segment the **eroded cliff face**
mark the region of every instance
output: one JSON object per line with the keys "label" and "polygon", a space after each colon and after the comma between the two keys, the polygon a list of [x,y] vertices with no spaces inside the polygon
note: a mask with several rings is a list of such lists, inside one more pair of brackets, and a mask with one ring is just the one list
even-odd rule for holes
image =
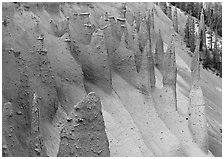
{"label": "eroded cliff face", "polygon": [[74,107],[73,111],[68,115],[66,123],[61,131],[60,136],[60,145],[57,157],[73,156],[80,157],[106,157],[110,156],[109,143],[106,135],[104,122],[102,114],[102,108],[100,99],[95,93],[91,92],[88,96],[76,105]]}
{"label": "eroded cliff face", "polygon": [[[202,93],[198,93],[192,89],[190,96],[190,105],[186,99],[184,109],[189,109],[192,115],[188,121],[183,114],[179,113],[177,90],[177,66],[176,61],[180,59],[175,39],[178,35],[174,32],[174,28],[167,29],[160,26],[165,25],[172,26],[172,22],[164,14],[159,7],[152,3],[96,3],[79,2],[75,3],[3,3],[3,18],[4,22],[2,39],[3,87],[3,156],[77,156],[81,157],[110,156],[203,156],[210,155],[207,143],[207,134],[204,134],[203,139],[195,134],[207,129],[206,120],[201,121],[203,128],[193,126],[198,120],[196,110],[194,110],[195,98],[203,98]],[[204,107],[201,107],[203,113],[203,120],[205,116]],[[170,43],[167,50],[166,43]]]}

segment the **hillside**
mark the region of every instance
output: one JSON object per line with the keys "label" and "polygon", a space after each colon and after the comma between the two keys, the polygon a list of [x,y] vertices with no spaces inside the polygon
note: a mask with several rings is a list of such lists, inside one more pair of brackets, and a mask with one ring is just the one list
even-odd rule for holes
{"label": "hillside", "polygon": [[[109,3],[103,2],[87,3],[83,2],[71,3],[31,3],[2,3],[2,103],[3,107],[2,130],[2,150],[4,156],[103,156],[120,157],[131,156],[135,157],[148,156],[222,156],[222,82],[220,78],[200,67],[201,78],[200,83],[202,91],[198,93],[192,89],[192,80],[191,67],[192,57],[188,55],[189,50],[183,40],[184,28],[187,18],[179,9],[177,13],[179,34],[174,31],[173,22],[164,14],[159,6],[152,3],[126,3],[126,13],[124,18],[123,3]],[[191,121],[189,115],[190,105],[194,105],[195,98],[202,99],[204,113],[201,118],[206,120],[206,124],[202,125],[207,134],[199,129],[194,129],[189,126]],[[162,40],[164,55],[167,59],[167,67],[154,67],[154,62],[159,65],[161,61],[156,60],[155,51],[160,34]],[[173,66],[177,71],[177,82],[168,85],[165,79],[172,80]],[[207,143],[201,143],[196,139],[202,139],[204,134]],[[174,56],[171,60],[167,55],[171,54],[175,50]],[[194,130],[202,132],[194,134]]]}

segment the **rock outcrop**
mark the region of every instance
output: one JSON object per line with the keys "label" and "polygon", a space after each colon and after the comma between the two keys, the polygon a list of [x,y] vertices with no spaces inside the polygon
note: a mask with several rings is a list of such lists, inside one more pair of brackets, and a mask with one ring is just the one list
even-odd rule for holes
{"label": "rock outcrop", "polygon": [[13,111],[13,108],[12,103],[8,102],[3,105],[2,127],[3,125],[2,137],[5,142],[2,148],[3,148],[3,156],[9,156],[7,157],[16,156],[21,156],[19,157],[26,156],[30,156],[27,154],[29,154],[28,150],[23,148],[23,147],[19,140],[18,141],[17,135],[15,131],[15,116],[19,115],[17,114]]}
{"label": "rock outcrop", "polygon": [[178,34],[178,22],[177,11],[177,7],[175,6],[173,18],[173,25],[174,29]]}
{"label": "rock outcrop", "polygon": [[110,155],[109,147],[109,143],[106,135],[104,122],[102,112],[102,108],[101,103],[99,97],[95,93],[91,92],[88,96],[75,106],[73,111],[68,115],[67,120],[60,134],[61,142],[60,140],[60,145],[57,157],[74,157],[72,156],[81,157],[109,157]]}
{"label": "rock outcrop", "polygon": [[138,34],[136,29],[135,28],[132,32],[133,40],[133,48],[135,63],[136,68],[137,72],[139,72],[141,67],[141,65],[142,61],[141,63],[143,56],[143,52],[140,51],[139,47],[139,43],[138,38],[139,40]]}
{"label": "rock outcrop", "polygon": [[[200,58],[199,51],[199,46],[200,42],[198,37],[197,39],[197,43],[191,65],[191,88],[189,97],[190,99],[190,105],[188,111],[188,116],[189,120],[188,120],[190,131],[191,129],[194,140],[205,153],[208,153],[208,138],[207,125],[207,121],[205,111],[205,101],[203,95],[202,89],[200,83],[200,69],[199,56]],[[201,25],[200,28],[199,30],[201,30]]]}
{"label": "rock outcrop", "polygon": [[148,43],[149,47],[148,46],[149,50],[147,52],[148,66],[149,75],[150,83],[149,81],[150,85],[150,89],[154,89],[155,87],[155,85],[156,81],[155,76],[154,61],[152,53],[152,48],[151,41],[150,39]]}
{"label": "rock outcrop", "polygon": [[146,23],[146,19],[142,19],[140,25],[139,33],[138,34],[139,48],[139,49],[142,53],[143,51],[150,36],[150,35],[147,30]]}
{"label": "rock outcrop", "polygon": [[201,87],[196,87],[192,86],[189,97],[190,99],[190,105],[188,111],[188,121],[189,127],[192,133],[193,138],[194,140],[201,149],[207,154],[208,152],[208,139],[207,124],[205,108],[205,103]]}
{"label": "rock outcrop", "polygon": [[44,140],[41,133],[41,129],[40,124],[41,120],[40,115],[41,115],[40,108],[40,99],[36,93],[35,94],[34,92],[33,97],[31,112],[31,122],[30,139],[30,156],[33,157],[47,157],[47,154],[46,149],[44,144]]}
{"label": "rock outcrop", "polygon": [[112,84],[111,71],[110,61],[109,61],[111,54],[113,50],[112,49],[109,53],[106,47],[108,45],[106,44],[105,39],[106,39],[102,30],[96,30],[93,34],[91,41],[89,45],[83,45],[80,43],[77,44],[81,47],[79,47],[80,55],[80,59],[82,70],[84,74],[84,80],[88,81],[97,85],[105,91],[105,92],[110,93],[112,88],[111,89]]}
{"label": "rock outcrop", "polygon": [[163,42],[160,29],[159,28],[159,32],[156,40],[155,57],[155,66],[157,66],[157,67],[160,71],[161,73],[163,69],[163,67],[162,69],[163,63],[164,53],[164,49]]}
{"label": "rock outcrop", "polygon": [[[16,127],[16,121],[19,122],[16,120],[22,120],[17,116],[21,116],[26,112],[17,111],[15,114],[12,107],[12,105],[9,101],[3,105],[3,115],[4,113],[3,120],[3,137],[5,142],[3,146],[3,155],[6,156],[18,156],[23,157],[27,156],[34,157],[41,157],[47,156],[46,151],[44,144],[43,139],[40,133],[40,129],[39,124],[40,120],[39,115],[40,114],[39,109],[35,106],[37,106],[36,98],[34,98],[34,100],[32,104],[32,108],[30,116],[31,116],[31,121],[30,125],[31,125],[29,132],[31,132],[23,135],[23,137],[21,134],[22,130],[19,130],[17,125]],[[26,141],[22,141],[21,143],[21,137],[29,139]]]}
{"label": "rock outcrop", "polygon": [[[192,80],[190,98],[182,92],[188,90],[188,81],[180,74],[177,85],[177,70],[176,57],[178,62],[178,73],[182,71],[182,63],[184,69],[188,70],[187,61],[182,57],[189,58],[183,51],[185,47],[176,31],[182,32],[181,24],[177,20],[176,7],[173,24],[157,5],[150,3],[90,3],[86,2],[46,3],[31,3],[16,2],[12,3],[3,3],[3,35],[2,39],[3,101],[3,113],[2,117],[3,133],[2,151],[4,156],[15,157],[44,157],[48,156],[73,157],[144,156],[209,156],[208,143],[208,135],[213,138],[216,133],[210,131],[213,121],[209,119],[210,128],[208,133],[205,109],[205,102],[200,84],[199,47],[198,43],[193,57],[191,69]],[[177,91],[182,96],[186,97],[177,108]],[[170,36],[171,41],[166,52],[163,50]],[[167,13],[171,19],[171,6]],[[200,22],[199,31],[203,30],[202,22]],[[182,13],[178,12],[178,17],[182,17]],[[183,83],[186,88],[179,87]],[[168,3],[163,3],[164,8]],[[173,33],[178,35],[171,37]],[[218,134],[220,139],[222,134]]]}
{"label": "rock outcrop", "polygon": [[135,64],[134,53],[132,50],[128,50],[126,47],[125,42],[125,38],[124,34],[122,34],[121,41],[119,46],[115,52],[114,52],[112,57],[111,57],[113,73],[112,71],[112,77],[114,72],[118,74],[122,77],[127,81],[133,85],[135,86],[138,85],[137,78],[137,72]]}
{"label": "rock outcrop", "polygon": [[175,107],[177,111],[176,91],[176,87],[177,75],[177,68],[175,54],[175,45],[173,39],[174,39],[173,35],[172,35],[169,46],[168,47],[163,60],[163,86],[167,86],[172,87],[175,98]]}

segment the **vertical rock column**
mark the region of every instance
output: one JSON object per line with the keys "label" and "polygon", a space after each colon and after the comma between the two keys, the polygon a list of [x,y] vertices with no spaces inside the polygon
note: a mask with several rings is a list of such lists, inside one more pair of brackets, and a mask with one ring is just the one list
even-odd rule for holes
{"label": "vertical rock column", "polygon": [[155,64],[160,71],[161,73],[162,71],[162,66],[164,55],[164,51],[163,42],[160,29],[159,30],[158,36],[156,41],[155,56]]}
{"label": "vertical rock column", "polygon": [[81,29],[81,31],[83,38],[83,44],[88,45],[91,41],[92,36],[94,32],[96,29],[95,25],[91,23],[90,18],[91,14],[90,16],[90,13],[86,12],[88,13],[80,13],[79,16],[81,24],[82,25],[80,29]]}
{"label": "vertical rock column", "polygon": [[51,64],[47,54],[48,52],[44,45],[46,45],[44,43],[46,36],[44,37],[43,33],[42,36],[40,40],[41,42],[41,49],[37,52],[39,52],[39,58],[38,56],[39,64],[39,72],[38,79],[41,81],[38,93],[42,98],[41,99],[41,105],[40,109],[44,115],[42,116],[45,120],[52,121],[53,118],[57,110],[58,106],[58,99],[56,90],[55,85],[55,76],[51,66]]}
{"label": "vertical rock column", "polygon": [[208,153],[208,139],[207,124],[205,110],[205,102],[203,96],[202,90],[200,86],[198,87],[194,87],[194,85],[191,89],[189,97],[190,97],[190,106],[188,111],[189,119],[188,121],[189,127],[192,133],[194,141],[195,141],[202,150],[206,153]]}
{"label": "vertical rock column", "polygon": [[149,50],[147,52],[148,68],[149,84],[149,88],[153,89],[154,87],[155,89],[155,81],[156,83],[155,77],[154,62],[154,60],[152,54],[151,36],[152,18],[150,14],[150,12],[149,10],[148,17],[146,23],[146,25],[148,33],[149,38],[148,43],[149,41],[148,46]]}
{"label": "vertical rock column", "polygon": [[190,40],[189,42],[190,36],[190,31],[189,33],[190,29],[191,25],[190,27],[191,18],[190,15],[188,15],[187,20],[185,26],[184,32],[185,32],[184,40],[186,44],[187,47],[190,47]]}
{"label": "vertical rock column", "polygon": [[151,21],[153,31],[155,28],[154,15],[155,10],[155,6],[153,4],[153,7],[151,11],[151,17],[152,23]]}
{"label": "vertical rock column", "polygon": [[137,31],[138,32],[139,32],[141,20],[141,14],[139,10],[136,14],[135,12],[134,19],[136,23],[136,27],[135,27]]}
{"label": "vertical rock column", "polygon": [[198,34],[199,32],[200,44],[200,51],[204,52],[202,53],[204,54],[200,54],[200,57],[204,59],[205,59],[205,55],[206,57],[205,53],[207,52],[206,41],[206,32],[205,28],[204,15],[203,8],[201,11],[200,20]]}
{"label": "vertical rock column", "polygon": [[200,56],[199,53],[199,45],[197,45],[193,56],[192,58],[191,67],[191,83],[192,87],[197,87],[199,86],[200,76],[200,71],[199,56]]}
{"label": "vertical rock column", "polygon": [[[101,88],[107,93],[111,93],[112,89],[112,85],[111,87],[112,81],[111,75],[110,62],[108,56],[108,54],[105,42],[105,38],[102,30],[97,30],[97,32],[94,32],[89,46],[89,50],[81,52],[82,69],[84,73],[85,80],[87,80],[97,85]],[[87,46],[83,46],[84,49]]]}
{"label": "vertical rock column", "polygon": [[140,24],[140,27],[138,35],[139,49],[141,52],[142,55],[144,49],[146,45],[150,35],[148,31],[147,32],[146,19],[143,19]]}
{"label": "vertical rock column", "polygon": [[31,126],[30,143],[30,156],[35,157],[35,156],[40,157],[40,156],[45,157],[47,156],[46,151],[46,149],[44,145],[42,135],[41,137],[40,126],[40,109],[38,104],[38,100],[39,98],[36,93],[34,93],[33,98],[33,100],[31,108]]}
{"label": "vertical rock column", "polygon": [[68,117],[63,129],[60,134],[60,145],[58,153],[58,157],[65,157],[65,156],[69,157],[73,156],[80,157],[110,157],[109,144],[108,139],[106,135],[104,122],[102,112],[102,108],[101,104],[100,99],[94,92],[90,92],[87,97],[75,106],[74,109]]}
{"label": "vertical rock column", "polygon": [[124,27],[126,24],[126,19],[124,18],[117,18],[117,24],[116,22],[117,28],[117,30],[116,31],[118,40],[121,41],[121,38],[125,30],[125,27]]}
{"label": "vertical rock column", "polygon": [[174,29],[178,34],[178,18],[177,11],[177,7],[175,7],[173,19],[173,23]]}
{"label": "vertical rock column", "polygon": [[189,40],[190,44],[190,51],[193,52],[194,52],[195,48],[195,23],[194,18],[191,18],[190,34]]}
{"label": "vertical rock column", "polygon": [[207,124],[205,110],[205,102],[203,97],[203,93],[200,84],[200,74],[199,55],[199,39],[197,39],[197,44],[193,58],[191,65],[191,74],[192,80],[190,94],[189,96],[190,100],[190,105],[188,111],[189,118],[188,123],[190,129],[192,133],[194,141],[195,141],[202,150],[206,153],[208,153],[208,139]]}
{"label": "vertical rock column", "polygon": [[126,17],[127,21],[131,27],[132,25],[133,27],[134,17],[134,16],[130,8],[127,7],[126,11],[127,9],[126,13]]}
{"label": "vertical rock column", "polygon": [[151,44],[151,40],[149,40],[149,50],[147,52],[148,65],[148,69],[149,73],[148,72],[149,80],[149,88],[154,89],[155,87],[156,80],[155,77],[154,61],[152,54]]}
{"label": "vertical rock column", "polygon": [[164,67],[163,74],[163,86],[169,86],[173,88],[174,95],[175,99],[175,108],[177,111],[176,90],[176,86],[177,74],[177,70],[175,54],[175,45],[173,41],[173,36],[172,34],[171,40],[166,53],[163,60],[163,69]]}
{"label": "vertical rock column", "polygon": [[110,75],[110,83],[112,87],[112,71],[111,73],[112,67],[112,58],[114,53],[118,48],[120,44],[120,42],[117,38],[116,32],[117,28],[116,20],[115,20],[114,16],[110,16],[108,17],[109,21],[108,24],[109,24],[103,31],[104,39],[107,53],[108,67],[109,65]]}
{"label": "vertical rock column", "polygon": [[135,62],[137,72],[139,73],[140,71],[142,61],[143,55],[144,54],[140,51],[139,46],[139,39],[138,34],[136,29],[133,29],[132,33],[133,43],[133,47],[132,45],[133,49]]}

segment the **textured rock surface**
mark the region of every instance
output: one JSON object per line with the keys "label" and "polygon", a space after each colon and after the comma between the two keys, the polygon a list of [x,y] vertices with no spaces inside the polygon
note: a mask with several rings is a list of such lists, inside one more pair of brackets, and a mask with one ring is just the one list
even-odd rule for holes
{"label": "textured rock surface", "polygon": [[112,60],[112,64],[113,72],[115,72],[119,74],[123,78],[129,82],[133,85],[138,85],[137,73],[135,64],[134,55],[133,51],[132,50],[128,50],[125,45],[125,37],[123,33],[122,36],[120,44],[118,48],[114,53],[111,60]]}
{"label": "textured rock surface", "polygon": [[178,22],[177,11],[177,7],[176,6],[174,10],[173,21],[173,25],[174,29],[178,34]]}
{"label": "textured rock surface", "polygon": [[90,81],[94,83],[103,89],[105,92],[110,93],[112,88],[111,73],[110,63],[107,50],[105,42],[105,38],[102,30],[97,30],[97,32],[94,32],[91,41],[89,45],[85,45],[77,44],[79,45],[80,55],[81,66],[83,71],[85,80]]}
{"label": "textured rock surface", "polygon": [[60,137],[61,139],[58,154],[59,157],[70,157],[74,156],[79,157],[106,157],[110,156],[109,143],[106,135],[104,122],[102,114],[102,109],[101,102],[99,98],[95,93],[91,92],[88,96],[75,106],[73,111],[68,115],[67,120],[61,132]]}
{"label": "textured rock surface", "polygon": [[162,39],[161,32],[160,29],[156,40],[155,56],[155,64],[160,71],[162,72],[163,68],[162,69],[163,64],[164,52],[163,40]]}
{"label": "textured rock surface", "polygon": [[142,19],[140,25],[139,33],[138,34],[139,45],[139,49],[142,53],[146,45],[149,38],[149,34],[147,30],[146,23],[146,19]]}
{"label": "textured rock surface", "polygon": [[[13,113],[12,106],[13,105],[9,102],[4,104],[3,109],[3,115],[4,113],[3,120],[3,136],[4,140],[3,151],[3,156],[21,156],[19,157],[29,156],[34,157],[34,156],[38,157],[43,156],[47,156],[45,147],[43,144],[43,139],[40,134],[39,121],[39,115],[36,116],[35,112],[31,111],[32,120],[30,134],[27,134],[27,136],[23,136],[23,138],[29,137],[27,141],[25,141],[21,142],[21,137],[18,128],[18,126],[16,126],[16,122],[19,118],[16,116],[20,116],[25,112],[18,111],[15,113]],[[17,131],[15,131],[16,129],[17,127]]]}
{"label": "textured rock surface", "polygon": [[155,78],[155,74],[154,61],[152,53],[152,47],[151,40],[149,40],[148,45],[149,45],[147,53],[148,67],[149,74],[150,84],[150,89],[154,89],[155,87],[156,80]]}
{"label": "textured rock surface", "polygon": [[164,67],[163,76],[163,85],[176,85],[177,74],[177,70],[175,54],[175,47],[173,39],[174,39],[172,36],[170,43],[166,52],[165,55],[163,62],[163,69]]}
{"label": "textured rock surface", "polygon": [[205,111],[205,103],[201,86],[200,81],[200,75],[199,50],[199,39],[197,39],[197,44],[192,61],[191,66],[191,88],[189,96],[190,100],[190,105],[188,110],[189,122],[189,127],[192,132],[192,133],[194,140],[205,153],[208,153],[208,140],[207,121]]}
{"label": "textured rock surface", "polygon": [[40,112],[40,104],[39,106],[40,100],[37,94],[35,93],[34,92],[33,98],[31,110],[31,123],[30,146],[31,151],[30,152],[30,156],[36,157],[35,156],[43,157],[47,157],[46,149],[44,144],[43,139],[41,132],[40,121],[41,123]]}
{"label": "textured rock surface", "polygon": [[[193,136],[188,126],[189,122],[188,110],[190,101],[189,96],[191,72],[190,66],[191,58],[181,36],[186,20],[186,15],[177,9],[179,30],[180,34],[176,33],[172,25],[172,21],[165,15],[159,6],[149,2],[123,3],[86,2],[32,3],[16,2],[12,3],[3,3],[2,58],[2,69],[3,75],[2,79],[3,135],[3,156],[57,156],[60,148],[60,156],[110,156],[117,157],[134,156],[209,156],[211,151],[217,156],[221,156],[222,135],[221,116],[221,80],[201,68],[202,86],[204,97],[205,106],[192,112],[206,111],[206,118],[208,122],[209,148],[208,154],[202,151],[203,147],[203,136]],[[172,34],[176,34],[173,41],[176,55],[167,53],[167,65],[164,72],[155,67],[153,59],[156,46],[156,40],[160,29],[165,50]],[[102,103],[102,109],[89,110],[85,108],[75,111],[73,105],[80,105],[80,100],[86,97],[89,92],[96,92]],[[192,89],[192,104],[199,104],[194,102],[194,97],[202,97],[201,90]],[[204,118],[199,118],[195,113],[195,118],[191,119],[192,123],[199,122],[204,125]],[[94,120],[90,120],[91,113],[102,112],[104,116],[100,115]],[[79,124],[70,135],[71,124],[75,125]],[[205,130],[198,127],[194,127],[194,132]],[[175,81],[175,63],[178,70],[178,74]],[[105,135],[103,140],[101,140],[102,135],[97,132],[101,132]],[[96,121],[101,125],[91,126]],[[72,121],[68,118],[73,112]],[[91,93],[82,103],[90,98]],[[175,103],[179,104],[176,112]],[[166,81],[163,86],[163,76]],[[105,127],[101,124],[105,120]]]}
{"label": "textured rock surface", "polygon": [[22,156],[28,156],[28,150],[25,150],[19,140],[18,140],[14,130],[15,130],[15,124],[14,126],[16,113],[14,113],[12,104],[9,102],[8,102],[3,105],[3,115],[2,119],[3,125],[3,130],[2,137],[5,141],[5,143],[3,146],[3,156]]}
{"label": "textured rock surface", "polygon": [[189,122],[188,122],[190,130],[191,130],[193,137],[194,140],[205,153],[208,153],[208,140],[207,123],[205,109],[205,103],[201,87],[192,87],[191,91],[190,92],[190,97],[189,116]]}
{"label": "textured rock surface", "polygon": [[163,59],[163,69],[164,67],[162,74],[163,72],[163,85],[166,86],[172,87],[175,100],[175,107],[177,111],[177,101],[176,89],[177,73],[177,69],[175,53],[175,45],[173,39],[174,39],[173,35],[172,35],[169,46],[168,46],[167,50]]}

